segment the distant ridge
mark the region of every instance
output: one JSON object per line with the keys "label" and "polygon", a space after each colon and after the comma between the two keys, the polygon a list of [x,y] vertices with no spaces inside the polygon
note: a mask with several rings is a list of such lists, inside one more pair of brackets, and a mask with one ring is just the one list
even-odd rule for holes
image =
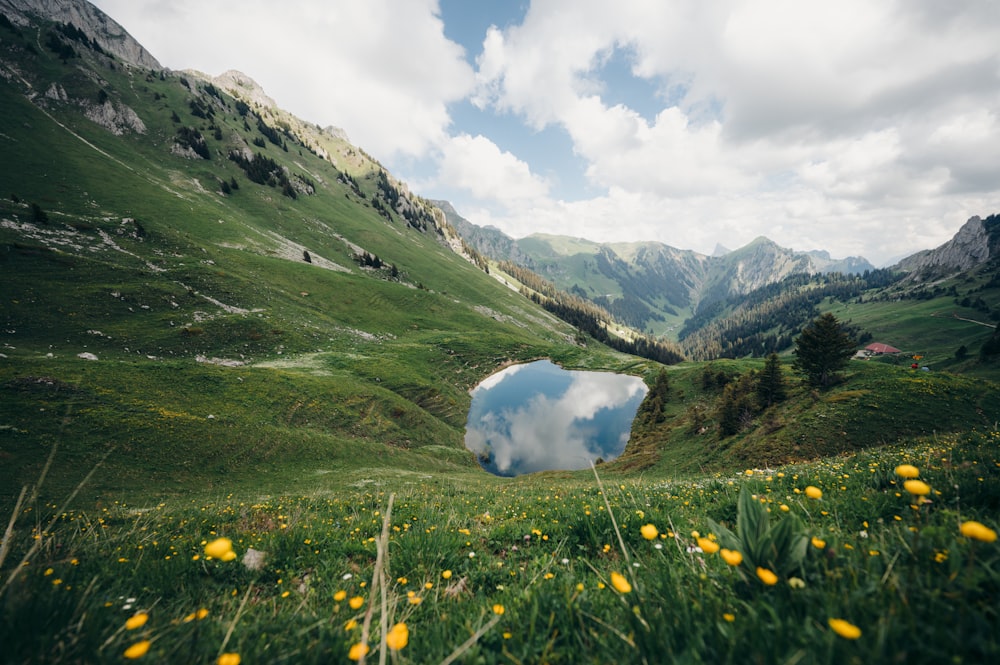
{"label": "distant ridge", "polygon": [[656,242],[599,243],[583,239],[545,234],[536,234],[516,240],[496,229],[480,227],[462,218],[447,201],[434,201],[444,211],[450,224],[478,251],[496,260],[506,260],[535,271],[562,289],[591,300],[610,311],[625,323],[638,329],[663,334],[678,327],[699,309],[734,295],[741,295],[782,280],[790,275],[828,273],[861,274],[876,268],[863,257],[832,258],[827,251],[798,251],[782,247],[763,236],[734,251],[719,245],[710,256]]}

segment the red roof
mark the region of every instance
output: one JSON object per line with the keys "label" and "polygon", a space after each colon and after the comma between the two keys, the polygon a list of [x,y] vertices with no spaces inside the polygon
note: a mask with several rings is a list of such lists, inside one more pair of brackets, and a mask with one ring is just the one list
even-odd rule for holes
{"label": "red roof", "polygon": [[886,344],[882,343],[873,343],[865,347],[866,349],[875,353],[901,353],[901,350]]}

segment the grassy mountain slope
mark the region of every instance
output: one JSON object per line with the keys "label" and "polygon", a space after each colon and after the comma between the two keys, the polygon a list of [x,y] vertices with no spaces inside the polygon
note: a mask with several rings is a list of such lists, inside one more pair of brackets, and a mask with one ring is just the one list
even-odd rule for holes
{"label": "grassy mountain slope", "polygon": [[[720,436],[714,408],[727,385],[762,365],[754,359],[662,366],[573,341],[577,333],[453,252],[462,246],[437,214],[339,134],[318,129],[271,107],[251,85],[235,100],[223,82],[126,66],[72,40],[72,57],[50,22],[30,28],[0,23],[0,510],[9,519],[0,553],[0,662],[340,662],[368,647],[368,657],[404,662],[561,663],[994,662],[1000,654],[996,625],[1000,551],[990,538],[1000,504],[996,385],[984,380],[870,362],[851,364],[843,384],[814,394],[790,379],[788,400],[748,420],[737,434]],[[633,372],[655,386],[668,376],[658,413],[647,407],[626,455],[595,473],[549,472],[511,479],[488,476],[461,445],[469,387],[504,364],[544,356],[570,366]],[[908,494],[894,468],[917,464],[933,501]],[[233,151],[264,169],[246,171],[228,157]],[[760,468],[835,453],[839,456],[770,469]],[[232,557],[209,546],[228,538]],[[968,519],[988,524],[968,533]]]}
{"label": "grassy mountain slope", "polygon": [[[4,80],[0,82],[3,199],[0,203],[1,343],[3,491],[8,499],[23,480],[39,472],[53,442],[84,466],[114,448],[98,487],[135,490],[154,482],[178,489],[228,472],[228,482],[252,482],[268,469],[280,469],[283,481],[303,469],[377,464],[380,457],[406,468],[471,466],[462,442],[469,387],[508,362],[547,356],[572,364],[619,368],[635,360],[594,346],[585,350],[573,344],[573,329],[505,287],[451,249],[456,237],[436,210],[410,193],[369,157],[337,136],[228,94],[194,75],[137,69],[77,44],[66,62],[45,45],[55,26],[47,23],[3,34]],[[255,183],[232,158],[233,153],[273,159],[272,185]],[[50,473],[50,488],[76,482],[78,466],[57,466]],[[358,261],[358,256],[378,257],[381,268]],[[115,125],[133,114],[142,124]]]}

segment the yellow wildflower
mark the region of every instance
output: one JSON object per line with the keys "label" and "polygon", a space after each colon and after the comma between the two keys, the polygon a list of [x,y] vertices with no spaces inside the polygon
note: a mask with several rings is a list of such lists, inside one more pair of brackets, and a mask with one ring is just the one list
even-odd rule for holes
{"label": "yellow wildflower", "polygon": [[738,551],[722,548],[720,552],[721,556],[726,563],[731,566],[739,566],[743,560],[743,555]]}
{"label": "yellow wildflower", "polygon": [[917,496],[924,496],[930,493],[931,489],[928,484],[919,480],[911,479],[904,482],[904,489],[911,494]]}
{"label": "yellow wildflower", "polygon": [[126,620],[125,625],[126,630],[131,630],[139,628],[146,624],[148,618],[148,614],[144,612],[138,612],[128,619]]}
{"label": "yellow wildflower", "polygon": [[719,544],[714,541],[707,538],[702,537],[697,539],[698,546],[702,549],[702,551],[708,554],[713,554],[717,552],[720,548]]}
{"label": "yellow wildflower", "polygon": [[137,659],[143,657],[149,650],[151,643],[149,640],[143,640],[133,644],[123,652],[123,656],[127,659]]}
{"label": "yellow wildflower", "polygon": [[965,537],[984,542],[993,542],[997,540],[997,535],[996,531],[986,526],[979,522],[970,520],[963,523],[960,527],[960,533]]}
{"label": "yellow wildflower", "polygon": [[628,580],[622,575],[616,572],[612,572],[610,577],[612,586],[619,592],[623,594],[628,593],[632,591],[632,587]]}
{"label": "yellow wildflower", "polygon": [[641,527],[640,531],[643,537],[647,540],[653,540],[657,538],[658,534],[658,530],[656,526],[652,524],[647,524]]}
{"label": "yellow wildflower", "polygon": [[845,620],[837,618],[832,618],[827,621],[833,631],[843,638],[852,640],[857,639],[861,636],[861,629]]}
{"label": "yellow wildflower", "polygon": [[408,642],[409,633],[407,625],[401,621],[393,626],[386,636],[386,645],[391,649],[395,651],[404,648]]}
{"label": "yellow wildflower", "polygon": [[725,621],[730,622],[734,622],[736,618],[734,614],[730,613],[724,613],[722,616]]}
{"label": "yellow wildflower", "polygon": [[220,655],[216,661],[217,665],[240,665],[241,659],[240,654],[232,652],[228,652]]}
{"label": "yellow wildflower", "polygon": [[769,586],[774,585],[778,582],[778,578],[776,574],[768,569],[758,566],[756,569],[756,573],[758,577],[764,584]]}
{"label": "yellow wildflower", "polygon": [[917,478],[919,475],[919,470],[915,466],[908,464],[901,464],[894,469],[897,476],[907,479]]}
{"label": "yellow wildflower", "polygon": [[826,545],[826,541],[815,536],[811,537],[811,543],[815,548],[819,549],[823,549]]}
{"label": "yellow wildflower", "polygon": [[[205,545],[204,550],[206,555],[219,559],[224,559],[232,550],[232,542],[229,538],[221,537]],[[232,557],[235,558],[235,553]]]}
{"label": "yellow wildflower", "polygon": [[196,613],[196,620],[202,620],[208,616],[209,612],[206,608],[200,608]]}
{"label": "yellow wildflower", "polygon": [[363,643],[356,643],[349,649],[348,658],[351,660],[358,661],[369,652],[369,648],[367,644]]}
{"label": "yellow wildflower", "polygon": [[349,605],[351,609],[356,610],[360,609],[363,605],[364,601],[363,597],[359,596],[354,596],[349,601]]}
{"label": "yellow wildflower", "polygon": [[493,613],[497,615],[503,615],[505,611],[505,607],[501,604],[494,604],[492,608]]}
{"label": "yellow wildflower", "polygon": [[452,572],[450,569],[442,572],[442,578],[446,580],[451,578],[452,576]]}
{"label": "yellow wildflower", "polygon": [[333,595],[333,599],[337,602],[341,602],[346,599],[348,593],[344,590],[339,590]]}
{"label": "yellow wildflower", "polygon": [[351,619],[345,623],[344,628],[345,631],[350,631],[356,628],[358,625],[357,620]]}
{"label": "yellow wildflower", "polygon": [[819,500],[822,496],[822,491],[817,487],[810,485],[805,488],[805,493],[808,498]]}

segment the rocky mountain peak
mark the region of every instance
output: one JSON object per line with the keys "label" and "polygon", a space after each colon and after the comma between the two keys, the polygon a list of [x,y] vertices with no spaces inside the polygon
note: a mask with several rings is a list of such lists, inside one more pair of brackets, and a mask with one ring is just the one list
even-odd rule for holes
{"label": "rocky mountain peak", "polygon": [[952,239],[935,249],[917,253],[905,259],[895,266],[896,269],[910,273],[910,279],[922,279],[927,276],[966,271],[991,259],[990,237],[985,224],[979,216],[973,216],[962,226]]}
{"label": "rocky mountain peak", "polygon": [[97,42],[103,50],[130,64],[149,69],[159,70],[163,68],[155,58],[119,24],[99,9],[85,0],[0,0],[0,10],[15,24],[25,25],[29,23],[29,14],[48,20],[71,24],[82,31]]}

